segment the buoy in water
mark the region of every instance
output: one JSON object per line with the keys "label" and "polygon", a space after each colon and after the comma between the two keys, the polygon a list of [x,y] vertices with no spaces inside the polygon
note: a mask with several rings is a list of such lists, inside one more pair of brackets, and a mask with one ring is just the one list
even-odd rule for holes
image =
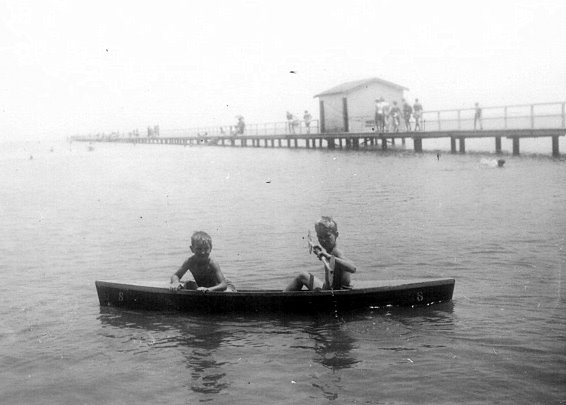
{"label": "buoy in water", "polygon": [[503,167],[506,161],[504,159],[500,159],[496,161],[498,162],[497,163],[498,167]]}

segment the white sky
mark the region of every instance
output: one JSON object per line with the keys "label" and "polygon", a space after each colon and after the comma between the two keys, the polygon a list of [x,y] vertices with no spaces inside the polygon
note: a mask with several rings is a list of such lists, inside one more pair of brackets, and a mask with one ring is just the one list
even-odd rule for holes
{"label": "white sky", "polygon": [[427,110],[469,107],[477,100],[484,106],[538,102],[566,101],[566,0],[390,1],[287,0],[283,1],[166,1],[42,1],[0,0],[0,140],[62,137],[78,134],[131,130],[159,124],[162,130],[200,126],[234,124],[237,113],[245,116],[248,123],[283,121],[287,110],[298,114],[308,108],[317,118],[319,105],[313,95],[346,81],[377,77],[409,87],[408,99],[420,98]]}

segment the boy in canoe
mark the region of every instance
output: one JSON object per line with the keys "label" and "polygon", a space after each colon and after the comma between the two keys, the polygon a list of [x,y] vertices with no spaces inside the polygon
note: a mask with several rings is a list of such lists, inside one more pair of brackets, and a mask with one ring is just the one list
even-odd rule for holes
{"label": "boy in canoe", "polygon": [[[179,269],[172,275],[170,285],[170,290],[177,290],[183,288],[205,292],[210,291],[236,291],[234,287],[230,282],[226,280],[217,263],[209,256],[212,249],[212,241],[210,236],[206,232],[198,231],[192,234],[190,250],[194,254],[186,260]],[[190,281],[183,283],[180,281],[187,271],[190,271],[195,281]]]}
{"label": "boy in canoe", "polygon": [[332,273],[334,277],[324,277],[330,280],[324,282],[310,273],[304,272],[298,274],[292,282],[287,286],[286,291],[296,291],[301,290],[304,286],[309,290],[331,290],[351,289],[350,274],[356,272],[356,268],[354,264],[343,255],[342,251],[337,248],[336,244],[336,240],[339,234],[336,222],[330,217],[323,216],[320,220],[315,223],[315,229],[319,244],[312,245],[312,250],[324,264],[326,272]]}

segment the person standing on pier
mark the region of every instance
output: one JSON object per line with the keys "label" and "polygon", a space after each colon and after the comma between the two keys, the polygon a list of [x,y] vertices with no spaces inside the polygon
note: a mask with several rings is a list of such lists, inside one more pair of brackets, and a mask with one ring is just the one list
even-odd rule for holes
{"label": "person standing on pier", "polygon": [[242,115],[238,115],[237,117],[238,121],[236,125],[236,129],[234,135],[243,135],[245,131],[245,123],[244,118]]}
{"label": "person standing on pier", "polygon": [[384,101],[383,97],[379,97],[381,98],[375,100],[375,117],[376,131],[380,133],[384,132],[385,121],[384,118]]}
{"label": "person standing on pier", "polygon": [[405,127],[405,131],[407,132],[411,131],[411,122],[410,124],[411,117],[413,110],[409,103],[408,104],[404,98],[403,101],[403,106],[402,106],[404,121]]}
{"label": "person standing on pier", "polygon": [[303,118],[306,129],[306,133],[309,134],[310,134],[310,124],[312,120],[312,115],[306,110],[305,110]]}
{"label": "person standing on pier", "polygon": [[388,102],[384,100],[383,103],[383,111],[384,127],[384,131],[386,132],[390,132],[391,118],[390,114],[391,110],[391,106]]}
{"label": "person standing on pier", "polygon": [[397,101],[394,101],[390,112],[390,116],[392,128],[392,132],[398,133],[399,132],[401,111],[398,105],[397,106]]}
{"label": "person standing on pier", "polygon": [[413,113],[415,120],[415,126],[414,130],[417,131],[421,131],[421,122],[422,118],[423,110],[422,104],[420,103],[418,99],[415,99],[415,102],[413,106]]}
{"label": "person standing on pier", "polygon": [[294,134],[293,118],[293,114],[291,114],[288,110],[286,113],[287,125],[287,127],[289,134]]}
{"label": "person standing on pier", "polygon": [[482,130],[483,130],[482,118],[482,110],[477,101],[475,104],[474,123],[474,130],[478,129],[477,128],[477,124],[479,123],[479,129]]}

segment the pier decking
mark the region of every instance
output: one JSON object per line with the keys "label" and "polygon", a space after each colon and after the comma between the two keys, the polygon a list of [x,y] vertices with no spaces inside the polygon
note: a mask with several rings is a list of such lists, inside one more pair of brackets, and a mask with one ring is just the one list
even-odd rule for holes
{"label": "pier decking", "polygon": [[451,139],[451,153],[466,153],[466,138],[494,138],[494,153],[501,153],[501,138],[512,139],[513,155],[520,155],[520,140],[524,138],[539,138],[544,137],[551,138],[551,144],[552,156],[556,157],[560,156],[559,145],[559,136],[566,136],[566,129],[528,129],[468,131],[458,130],[444,131],[382,133],[362,133],[298,134],[294,135],[284,134],[275,135],[205,136],[170,137],[95,138],[87,137],[73,138],[72,141],[101,142],[114,142],[140,144],[166,144],[187,146],[196,145],[255,147],[267,147],[349,149],[356,149],[380,146],[382,150],[387,150],[389,145],[394,145],[397,140],[404,144],[406,138],[412,139],[415,153],[423,153],[423,140],[429,139],[446,138]]}

